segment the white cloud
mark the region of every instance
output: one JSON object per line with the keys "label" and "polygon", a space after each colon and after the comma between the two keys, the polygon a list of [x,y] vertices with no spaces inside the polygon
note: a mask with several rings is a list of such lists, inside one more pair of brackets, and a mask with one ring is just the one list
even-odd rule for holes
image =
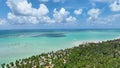
{"label": "white cloud", "polygon": [[58,11],[55,9],[54,8],[53,14],[54,20],[59,23],[65,21],[65,17],[66,19],[70,13],[70,12],[67,11],[63,8],[61,8],[60,11]]}
{"label": "white cloud", "polygon": [[[9,6],[12,11],[13,12],[9,12],[8,15],[8,19],[11,23],[12,24],[29,24],[33,23],[31,24],[47,23],[64,23],[69,21],[69,19],[70,13],[68,10],[67,12],[65,8],[61,8],[58,12],[57,9],[54,9],[53,12],[53,16],[49,17],[48,15],[49,11],[46,5],[42,4],[41,3],[38,9],[32,7],[32,4],[27,2],[27,0],[20,0],[22,1],[18,0],[14,1],[12,0],[8,0],[7,2],[8,8]],[[74,21],[76,18],[74,17],[71,18],[70,16],[70,18]]]}
{"label": "white cloud", "polygon": [[32,16],[37,16],[38,15],[39,16],[48,14],[49,12],[48,8],[43,4],[40,4],[40,5],[38,9],[34,8],[32,8],[32,4],[27,2],[26,0],[21,1],[16,3],[16,1],[8,0],[7,3],[7,4],[15,15],[19,15]]}
{"label": "white cloud", "polygon": [[112,11],[116,11],[114,12],[120,11],[120,0],[88,0],[93,3],[96,2],[104,3],[108,3],[111,10]]}
{"label": "white cloud", "polygon": [[48,16],[44,16],[42,17],[38,17],[38,20],[42,23],[56,23],[54,19],[52,19]]}
{"label": "white cloud", "polygon": [[120,11],[120,0],[116,0],[118,1],[114,1],[111,5],[110,3],[110,6],[109,6],[111,10],[116,12],[119,11]]}
{"label": "white cloud", "polygon": [[54,23],[56,22],[49,17],[47,16],[17,16],[12,13],[8,13],[8,19],[11,23],[12,24],[31,24],[29,23],[33,24],[46,23]]}
{"label": "white cloud", "polygon": [[4,19],[1,19],[0,17],[0,25],[6,24],[8,22]]}
{"label": "white cloud", "polygon": [[34,24],[43,23],[44,22],[45,23],[49,21],[50,23],[51,21],[51,19],[47,16],[49,12],[49,11],[46,5],[42,4],[41,3],[38,9],[34,8],[32,8],[32,4],[27,2],[26,0],[22,0],[17,2],[17,1],[8,0],[7,3],[7,4],[10,8],[12,11],[13,12],[8,13],[8,20],[12,22],[12,24],[23,24],[30,23]]}
{"label": "white cloud", "polygon": [[77,9],[79,10],[75,10],[74,13],[74,14],[78,15],[82,14],[82,9]]}
{"label": "white cloud", "polygon": [[100,17],[92,23],[103,24],[108,24],[109,25],[113,23],[116,24],[114,23],[119,23],[115,21],[120,21],[119,18],[120,18],[120,14],[113,14],[115,15],[111,15],[104,17]]}
{"label": "white cloud", "polygon": [[70,17],[70,12],[68,10],[67,12],[65,8],[61,8],[58,12],[57,9],[54,9],[53,12],[53,20],[58,23],[65,23],[63,22],[67,23],[68,21],[68,23],[72,22],[76,22],[76,18],[71,16]]}
{"label": "white cloud", "polygon": [[69,16],[70,17],[66,18],[66,21],[69,22],[76,22],[77,19],[75,17]]}
{"label": "white cloud", "polygon": [[[29,18],[33,16],[20,16],[15,15],[12,13],[8,13],[8,19],[10,22],[10,24],[22,24],[29,23],[33,23],[33,21],[28,21],[30,20],[31,19]],[[29,19],[29,20],[28,20],[28,19]]]}
{"label": "white cloud", "polygon": [[93,8],[88,11],[88,15],[91,16],[87,19],[91,21],[92,20],[96,20],[98,17],[100,13],[100,9],[96,8]]}

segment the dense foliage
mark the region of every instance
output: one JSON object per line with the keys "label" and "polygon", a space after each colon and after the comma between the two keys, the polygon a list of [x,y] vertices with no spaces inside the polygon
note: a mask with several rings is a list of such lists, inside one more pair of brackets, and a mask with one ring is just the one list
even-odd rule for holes
{"label": "dense foliage", "polygon": [[38,55],[23,59],[18,60],[17,59],[15,63],[11,62],[10,64],[1,64],[2,68],[120,68],[120,39],[116,39],[116,40],[105,41],[97,43],[90,43],[82,44],[78,46],[71,48],[70,48],[63,50],[59,50],[55,52],[45,53],[41,53],[43,54]]}

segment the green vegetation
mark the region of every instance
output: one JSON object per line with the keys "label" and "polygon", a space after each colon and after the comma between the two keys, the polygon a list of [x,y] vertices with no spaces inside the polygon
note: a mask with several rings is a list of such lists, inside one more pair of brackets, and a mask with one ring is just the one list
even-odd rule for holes
{"label": "green vegetation", "polygon": [[18,60],[17,59],[15,63],[11,62],[10,64],[1,64],[2,68],[31,68],[120,68],[120,39],[116,39],[116,40],[105,41],[97,43],[90,43],[82,44],[78,46],[71,48],[70,48],[63,50],[59,50],[55,52],[45,53],[41,53],[43,54],[38,55],[23,59]]}

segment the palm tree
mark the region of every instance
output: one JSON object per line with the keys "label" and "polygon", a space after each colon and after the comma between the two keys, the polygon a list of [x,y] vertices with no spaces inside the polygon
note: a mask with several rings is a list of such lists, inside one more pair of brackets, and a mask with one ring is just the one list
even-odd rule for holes
{"label": "palm tree", "polygon": [[1,64],[1,67],[4,68],[5,68],[5,63]]}
{"label": "palm tree", "polygon": [[15,65],[18,66],[19,65],[19,61],[17,60],[16,59]]}
{"label": "palm tree", "polygon": [[14,65],[14,63],[12,62],[10,64],[12,68]]}
{"label": "palm tree", "polygon": [[7,63],[6,68],[10,68],[9,63],[8,65]]}

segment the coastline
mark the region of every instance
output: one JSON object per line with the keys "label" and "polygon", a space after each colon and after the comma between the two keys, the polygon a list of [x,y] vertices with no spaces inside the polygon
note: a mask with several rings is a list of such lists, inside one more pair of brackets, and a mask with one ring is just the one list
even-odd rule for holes
{"label": "coastline", "polygon": [[[92,43],[98,43],[104,41],[112,40],[120,38],[119,33],[119,31],[115,31],[117,33],[113,33],[110,32],[114,32],[114,31],[104,31],[100,32],[102,31],[95,31],[87,30],[83,31],[85,30],[82,31],[64,32],[65,37],[53,37],[49,36],[41,37],[25,37],[27,36],[22,37],[17,37],[17,36],[14,38],[9,37],[9,40],[8,38],[4,39],[0,38],[0,40],[2,40],[1,43],[4,43],[5,41],[6,46],[5,46],[1,44],[2,46],[6,47],[7,47],[7,48],[5,49],[7,50],[9,49],[8,53],[6,53],[4,54],[3,55],[4,51],[5,50],[1,50],[1,51],[0,55],[1,53],[3,58],[4,59],[0,58],[4,61],[1,61],[3,64],[5,60],[5,64],[6,63],[12,62],[13,60],[10,59],[14,59],[15,62],[15,60],[29,57],[33,55],[37,55],[43,53],[47,53],[53,51],[57,51],[61,49],[66,49],[78,46],[81,44]],[[50,32],[51,35],[55,34],[54,32]],[[37,34],[33,32],[31,32],[29,31],[31,35],[31,33],[33,34]],[[24,35],[24,32],[21,33],[19,35],[21,36],[22,34],[23,33]],[[11,43],[13,44],[10,44],[7,46],[8,43]],[[44,34],[46,34],[47,31],[43,33]],[[16,34],[10,34],[13,36]],[[3,57],[6,56],[8,58],[5,58]],[[19,55],[23,57],[18,57]],[[100,40],[95,40],[95,39],[99,39]],[[38,44],[41,43],[42,40],[42,44]],[[25,52],[25,54],[21,54],[23,53]],[[63,31],[59,32],[62,33],[62,32]],[[11,45],[14,44],[16,45],[14,46],[15,45]],[[10,60],[9,61],[9,62],[6,61]],[[111,33],[112,34],[108,34],[110,33]],[[27,49],[28,51],[25,50]],[[29,33],[27,34],[29,35]],[[29,51],[30,49],[30,53]],[[13,49],[14,48],[14,51]]]}
{"label": "coastline", "polygon": [[[62,50],[52,51],[52,52],[48,52],[48,53],[42,53],[38,55],[33,55],[34,56],[28,57],[28,58],[24,58],[20,60],[16,60],[15,64],[17,64],[15,67],[17,66],[18,67],[18,66],[21,66],[24,67],[25,64],[27,67],[30,66],[30,67],[35,67],[36,68],[37,67],[43,68],[43,67],[50,67],[50,68],[53,68],[53,67],[58,67],[58,66],[63,68],[65,64],[65,66],[69,66],[70,64],[73,64],[74,65],[74,63],[69,61],[69,60],[67,60],[67,58],[70,58],[70,56],[71,56],[71,58],[72,58],[71,61],[72,59],[75,59],[73,60],[74,62],[79,63],[79,62],[77,62],[77,60],[76,59],[81,56],[81,57],[84,57],[79,59],[87,58],[86,56],[90,57],[92,55],[93,57],[90,58],[88,59],[94,59],[93,61],[96,60],[95,62],[97,62],[97,63],[95,63],[90,60],[88,61],[88,60],[86,60],[87,62],[91,63],[92,62],[93,64],[92,64],[92,68],[95,65],[95,67],[98,67],[98,66],[96,66],[96,65],[99,65],[99,64],[97,64],[99,62],[99,59],[104,60],[104,59],[107,59],[108,57],[112,59],[112,61],[110,60],[111,63],[113,61],[114,63],[116,60],[120,60],[120,58],[119,55],[116,55],[114,53],[116,53],[117,54],[116,52],[113,51],[119,48],[119,45],[120,44],[119,41],[120,41],[120,39],[108,40],[107,41],[99,41],[99,42],[95,42],[95,41],[93,42],[93,41],[90,41],[84,44],[79,44],[79,46],[76,47],[75,45],[74,47],[71,48],[61,49]],[[105,62],[105,64],[108,64],[105,66],[110,67],[114,65],[108,65],[109,63],[108,62]],[[11,64],[11,67],[14,67],[14,63],[13,62],[10,63]],[[116,66],[118,67],[120,65],[118,64],[119,61],[116,63]],[[85,62],[82,60],[82,62],[84,62],[87,67],[88,63]],[[59,56],[61,56],[62,59],[63,59],[63,61],[60,60]],[[81,52],[81,55],[80,56],[77,56],[79,54],[79,51]],[[42,59],[43,61],[38,62],[39,61],[39,59]],[[60,64],[64,63],[62,67]],[[26,63],[31,61],[31,63]],[[72,55],[73,55],[74,58],[72,58]],[[34,60],[34,62],[32,62],[32,60]],[[20,61],[20,65],[18,65]],[[29,64],[34,63],[31,65]],[[87,54],[84,56],[84,54]],[[52,62],[52,61],[55,61],[55,62]],[[60,62],[59,64],[57,62]],[[103,55],[100,54],[102,53]],[[115,46],[113,46],[115,44]],[[116,44],[118,44],[117,46]],[[108,51],[107,53],[106,51]],[[112,54],[111,52],[113,52]],[[118,54],[120,53],[118,52]],[[90,53],[90,55],[88,55]],[[111,54],[109,54],[110,52]],[[111,54],[113,55],[111,56]],[[96,57],[97,59],[95,59]],[[37,61],[35,61],[37,59]],[[46,60],[48,61],[46,62]],[[67,63],[69,61],[69,63]],[[104,62],[102,61],[102,63]],[[38,63],[40,63],[40,65]],[[79,67],[79,65],[77,67]],[[106,52],[106,53],[103,52]],[[108,54],[105,54],[108,53]],[[86,48],[88,48],[86,49]],[[99,53],[99,52],[101,52]],[[73,54],[71,55],[71,54]],[[103,56],[103,55],[105,55]],[[65,57],[67,57],[65,58]],[[93,58],[93,57],[95,57]],[[53,58],[55,58],[53,59]],[[105,58],[103,59],[103,58]],[[32,59],[30,60],[30,59]],[[55,60],[55,59],[57,59]],[[41,65],[41,64],[43,64]],[[101,64],[103,66],[103,65]],[[85,50],[85,51],[84,51]],[[112,50],[112,51],[111,50]],[[118,50],[119,51],[119,50]],[[78,52],[78,53],[77,52]],[[83,55],[82,54],[83,54]],[[100,56],[99,55],[100,55]],[[68,57],[67,56],[68,56]],[[98,56],[99,56],[99,57]],[[119,57],[119,58],[118,57]],[[101,58],[102,58],[102,59]],[[98,59],[98,60],[97,59]],[[3,64],[4,65],[4,64]],[[67,65],[66,64],[67,64]],[[91,65],[91,64],[90,64]],[[60,66],[59,66],[60,65]],[[71,66],[70,66],[71,67]],[[115,67],[115,66],[114,67]]]}
{"label": "coastline", "polygon": [[118,36],[118,37],[110,39],[102,40],[86,40],[73,42],[74,45],[77,46],[82,44],[95,43],[99,43],[108,41],[113,40],[120,39],[120,36]]}
{"label": "coastline", "polygon": [[[69,47],[69,48],[72,48],[81,45],[89,44],[89,43],[101,43],[102,42],[110,41],[110,40],[116,40],[116,39],[120,39],[120,36],[116,38],[113,39],[109,39],[109,40],[87,40],[88,41],[84,40],[84,41],[76,41],[76,42],[72,42],[72,45],[74,45],[75,46]],[[39,53],[39,54],[42,54],[42,53],[48,53],[54,51],[55,52],[61,50],[61,49],[58,49],[58,50],[53,50],[48,52],[41,52],[41,53]],[[23,58],[21,58],[19,57],[18,59],[15,59],[15,60],[18,60],[18,59],[23,59],[23,58],[26,58],[31,56],[23,57]],[[62,48],[62,50],[68,49],[68,48]],[[6,63],[9,63],[12,62],[12,61]],[[34,55],[38,55],[38,54],[34,54]],[[31,55],[32,56],[32,55]]]}

